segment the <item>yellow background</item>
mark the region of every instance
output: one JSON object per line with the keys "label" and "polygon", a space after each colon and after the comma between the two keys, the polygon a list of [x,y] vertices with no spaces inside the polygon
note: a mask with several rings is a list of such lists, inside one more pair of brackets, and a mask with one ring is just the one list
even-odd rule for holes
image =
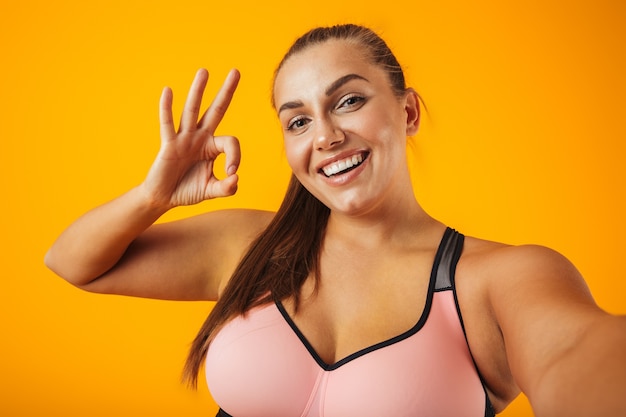
{"label": "yellow background", "polygon": [[[158,148],[158,98],[164,84],[174,88],[177,111],[196,68],[207,67],[214,76],[211,92],[232,66],[240,69],[243,77],[235,101],[219,131],[240,137],[244,154],[239,195],[171,212],[167,220],[218,208],[240,206],[276,209],[289,177],[278,128],[268,99],[273,68],[293,39],[311,26],[349,21],[369,25],[385,37],[407,69],[408,80],[421,94],[430,109],[414,142],[411,156],[419,199],[430,213],[465,233],[511,243],[541,243],[563,252],[582,270],[599,304],[613,313],[626,313],[624,190],[626,145],[625,69],[626,3],[620,0],[504,1],[500,0],[310,1],[107,1],[24,1],[0,5],[0,189],[2,193],[0,271],[0,416],[211,416],[216,409],[203,385],[197,393],[184,389],[178,381],[188,344],[211,307],[205,303],[178,303],[88,294],[75,289],[45,269],[42,259],[53,239],[78,215],[140,183]],[[521,397],[503,415],[531,416],[528,403]]]}

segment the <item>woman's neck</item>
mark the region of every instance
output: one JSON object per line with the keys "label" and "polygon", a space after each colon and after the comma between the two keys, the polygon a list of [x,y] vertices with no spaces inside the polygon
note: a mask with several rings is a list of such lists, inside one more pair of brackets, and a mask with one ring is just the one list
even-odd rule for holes
{"label": "woman's neck", "polygon": [[355,215],[331,211],[325,234],[325,240],[331,239],[345,242],[355,248],[360,247],[364,249],[368,247],[375,248],[381,245],[405,245],[410,241],[414,241],[416,236],[422,234],[426,230],[441,224],[425,212],[411,193],[407,198],[401,199],[388,200],[368,212]]}

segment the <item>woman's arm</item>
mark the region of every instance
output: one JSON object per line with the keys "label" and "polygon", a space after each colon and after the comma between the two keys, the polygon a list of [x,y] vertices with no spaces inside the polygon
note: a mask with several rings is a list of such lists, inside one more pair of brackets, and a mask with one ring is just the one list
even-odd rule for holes
{"label": "woman's arm", "polygon": [[[213,135],[228,106],[238,83],[239,73],[231,71],[207,112],[199,118],[200,106],[208,78],[206,70],[199,70],[193,82],[185,104],[178,132],[174,127],[172,112],[172,91],[164,88],[160,104],[161,148],[144,182],[118,198],[83,215],[60,236],[46,255],[45,262],[55,272],[76,286],[92,291],[171,299],[214,299],[225,275],[229,272],[249,241],[265,225],[268,215],[257,212],[234,211],[227,213],[213,213],[184,221],[152,226],[163,213],[176,206],[194,204],[209,199],[231,195],[236,192],[238,179],[236,172],[241,158],[237,138]],[[219,181],[213,173],[215,158],[225,152],[227,177]]]}
{"label": "woman's arm", "polygon": [[601,417],[626,416],[626,402],[624,397],[626,393],[626,317],[602,315],[588,325],[586,330],[573,346],[553,361],[552,365],[546,369],[543,376],[538,382],[533,395],[533,402],[538,417],[549,416],[596,416]]}
{"label": "woman's arm", "polygon": [[528,397],[537,417],[613,416],[626,415],[626,403],[623,396],[626,391],[626,318],[609,315],[596,305],[582,277],[569,261],[556,252],[537,246],[504,248],[495,259],[495,276],[499,277],[497,284],[490,287],[490,298],[504,338],[508,360],[517,383]]}

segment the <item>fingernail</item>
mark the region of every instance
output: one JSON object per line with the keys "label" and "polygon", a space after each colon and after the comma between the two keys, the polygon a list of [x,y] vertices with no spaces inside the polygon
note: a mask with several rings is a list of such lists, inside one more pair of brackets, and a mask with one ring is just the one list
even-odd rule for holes
{"label": "fingernail", "polygon": [[228,176],[235,174],[237,170],[237,167],[233,165],[231,165],[227,170],[227,175],[230,175]]}

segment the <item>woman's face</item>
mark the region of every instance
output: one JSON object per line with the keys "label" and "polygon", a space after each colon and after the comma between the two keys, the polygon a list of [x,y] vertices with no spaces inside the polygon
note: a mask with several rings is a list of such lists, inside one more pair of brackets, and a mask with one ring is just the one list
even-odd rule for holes
{"label": "woman's face", "polygon": [[283,131],[286,155],[293,172],[304,187],[332,210],[353,214],[365,214],[383,202],[408,181],[406,161],[406,136],[416,134],[418,118],[417,96],[411,89],[402,97],[398,97],[391,88],[387,74],[379,67],[370,63],[360,47],[346,41],[332,40],[308,48],[288,59],[277,75],[274,87],[274,100]]}

